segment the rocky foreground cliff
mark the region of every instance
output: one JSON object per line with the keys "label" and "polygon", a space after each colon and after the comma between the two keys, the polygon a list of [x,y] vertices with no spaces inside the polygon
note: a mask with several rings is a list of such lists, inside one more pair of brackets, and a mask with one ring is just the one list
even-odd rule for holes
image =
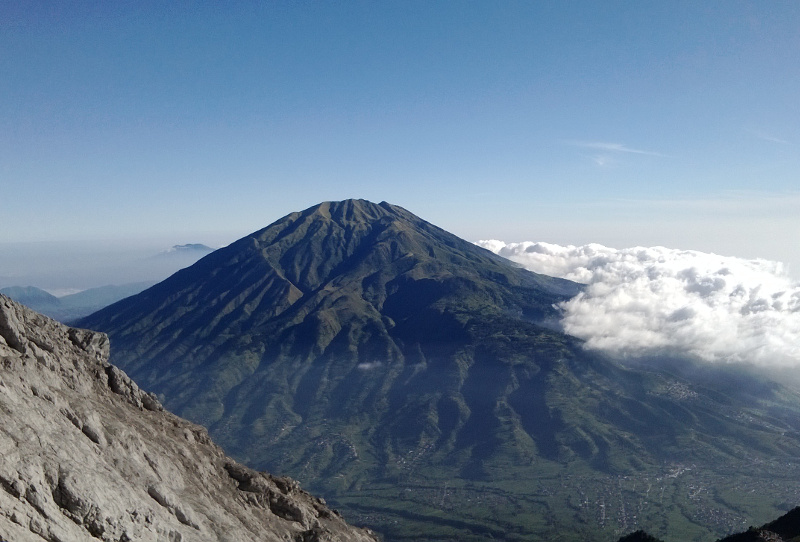
{"label": "rocky foreground cliff", "polygon": [[120,370],[108,363],[108,338],[103,334],[67,327],[0,296],[0,536],[1,540],[66,542],[90,540],[121,541],[220,541],[375,542],[373,533],[351,527],[325,503],[300,489],[295,481],[254,471],[230,459],[209,438],[204,429],[164,411],[156,398],[144,392]]}

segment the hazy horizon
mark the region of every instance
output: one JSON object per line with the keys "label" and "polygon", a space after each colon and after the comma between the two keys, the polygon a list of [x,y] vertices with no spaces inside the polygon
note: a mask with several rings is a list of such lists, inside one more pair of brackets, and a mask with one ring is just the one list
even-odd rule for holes
{"label": "hazy horizon", "polygon": [[[176,245],[199,243],[215,249],[223,247],[252,232],[238,234],[234,232],[200,232],[195,234],[180,234],[144,237],[126,237],[118,239],[99,238],[95,239],[6,242],[0,242],[0,288],[12,286],[35,286],[59,296],[95,287],[148,281],[159,282],[181,268],[192,264],[197,259],[191,256],[160,260],[156,258]],[[696,250],[703,254],[756,262],[780,264],[770,266],[777,275],[785,276],[788,281],[797,283],[800,279],[800,261],[781,261],[776,259],[742,256],[743,251],[735,251],[736,240],[732,238],[728,251],[717,252]],[[572,245],[564,238],[594,239],[590,236],[571,236],[561,234],[545,240],[532,235],[518,239],[497,239],[504,244],[521,246],[526,244],[541,243],[559,245]],[[682,247],[655,245],[648,247],[604,244],[597,241],[585,241],[582,245],[595,243],[620,251],[637,248],[652,249],[662,247],[678,252],[689,249]],[[466,240],[491,248],[480,241],[493,238],[490,234]],[[532,269],[538,272],[563,276],[544,269]],[[512,253],[500,253],[514,260]],[[720,242],[719,247],[729,246]],[[552,239],[563,239],[559,243]]]}
{"label": "hazy horizon", "polygon": [[[166,239],[85,240],[80,241],[0,243],[0,288],[15,286],[25,287],[32,286],[42,289],[58,297],[95,287],[145,282],[160,282],[179,269],[193,264],[201,255],[193,253],[185,254],[168,253],[171,247],[195,242],[171,242]],[[214,244],[210,248],[220,248],[223,244]]]}

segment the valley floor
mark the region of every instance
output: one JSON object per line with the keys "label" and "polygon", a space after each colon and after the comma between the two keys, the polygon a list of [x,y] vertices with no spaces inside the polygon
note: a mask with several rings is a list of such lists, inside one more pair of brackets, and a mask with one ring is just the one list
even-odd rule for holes
{"label": "valley floor", "polygon": [[584,476],[553,473],[552,477],[513,482],[508,479],[484,482],[436,482],[433,478],[411,476],[405,483],[349,489],[330,497],[352,523],[372,526],[384,535],[387,542],[424,541],[480,541],[495,539],[523,542],[534,539],[568,541],[609,541],[641,528],[667,542],[709,541],[763,523],[792,508],[800,501],[800,487],[796,482],[800,473],[800,464],[784,462],[780,464],[753,463],[747,475],[741,470],[703,472],[689,464],[665,465],[662,470],[635,475],[603,477],[593,472]]}

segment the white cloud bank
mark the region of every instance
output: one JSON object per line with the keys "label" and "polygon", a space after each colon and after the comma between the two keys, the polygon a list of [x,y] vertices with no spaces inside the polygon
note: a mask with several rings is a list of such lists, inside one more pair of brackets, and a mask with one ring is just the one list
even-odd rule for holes
{"label": "white cloud bank", "polygon": [[561,305],[564,331],[587,341],[587,347],[624,355],[680,353],[716,362],[751,363],[762,366],[787,367],[800,365],[800,284],[791,280],[782,264],[765,260],[752,260],[658,247],[615,249],[596,244],[580,246],[562,246],[539,242],[505,243],[494,239],[475,243],[534,271],[587,284],[585,291]]}

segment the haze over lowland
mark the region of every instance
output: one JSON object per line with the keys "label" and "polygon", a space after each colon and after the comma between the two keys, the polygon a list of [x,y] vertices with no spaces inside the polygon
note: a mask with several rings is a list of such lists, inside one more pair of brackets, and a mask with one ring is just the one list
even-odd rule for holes
{"label": "haze over lowland", "polygon": [[115,241],[72,241],[0,244],[0,288],[33,286],[45,290],[58,297],[68,296],[92,288],[139,283],[154,283],[164,279],[176,271],[193,263],[214,249],[205,245],[196,243],[171,246],[163,240],[136,240],[127,239]]}

